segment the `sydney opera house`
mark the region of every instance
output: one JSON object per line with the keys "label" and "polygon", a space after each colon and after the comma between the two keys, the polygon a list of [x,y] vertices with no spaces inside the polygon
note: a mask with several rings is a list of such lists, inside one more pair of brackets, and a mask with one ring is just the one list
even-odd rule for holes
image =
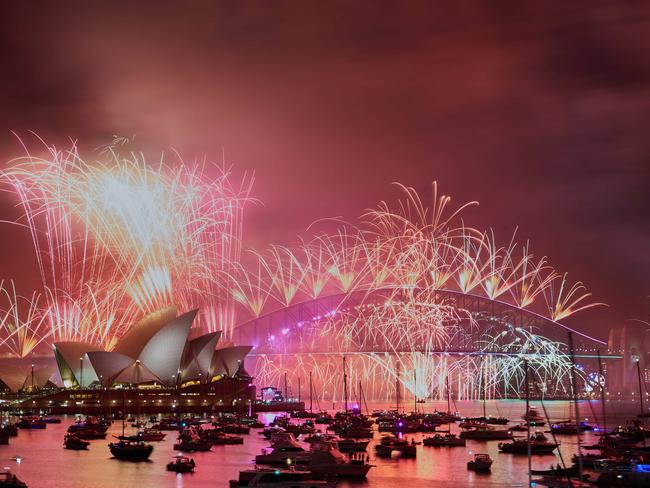
{"label": "sydney opera house", "polygon": [[[0,379],[6,390],[19,391],[48,390],[53,393],[29,397],[30,405],[55,411],[83,405],[86,411],[90,407],[103,408],[106,404],[119,406],[122,401],[152,410],[189,409],[230,409],[238,404],[245,406],[255,399],[255,390],[244,367],[245,358],[252,346],[232,346],[220,344],[221,331],[198,335],[192,328],[198,309],[176,316],[176,307],[169,307],[149,315],[133,326],[110,351],[104,351],[92,344],[81,342],[58,342],[53,344],[54,359],[30,367],[26,364],[0,368]],[[56,391],[49,387],[62,387]]]}

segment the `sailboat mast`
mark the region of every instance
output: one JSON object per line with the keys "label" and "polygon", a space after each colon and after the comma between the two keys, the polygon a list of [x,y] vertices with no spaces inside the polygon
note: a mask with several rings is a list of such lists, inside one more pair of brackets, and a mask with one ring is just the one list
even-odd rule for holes
{"label": "sailboat mast", "polygon": [[123,388],[122,393],[122,411],[123,409],[122,417],[122,437],[126,436],[125,435],[125,428],[126,408],[125,392]]}
{"label": "sailboat mast", "polygon": [[487,419],[486,412],[486,388],[485,375],[484,358],[482,358],[481,361],[481,371],[482,393],[482,397],[483,415],[484,419]]}
{"label": "sailboat mast", "polygon": [[413,373],[414,379],[414,412],[417,413],[417,378],[416,371],[415,368]]}
{"label": "sailboat mast", "polygon": [[644,407],[643,392],[642,383],[642,379],[640,365],[640,361],[637,357],[636,362],[637,370],[638,384],[640,403],[640,413],[642,416],[645,414]]}
{"label": "sailboat mast", "polygon": [[348,411],[348,399],[347,378],[346,358],[344,355],[343,358],[343,367],[344,399],[344,410],[346,414]]}
{"label": "sailboat mast", "polygon": [[[645,416],[643,395],[642,380],[640,365],[640,361],[637,357],[636,364],[637,368],[638,386],[639,390],[640,408],[640,419],[642,423],[642,426],[645,430],[644,414]],[[644,448],[646,445],[646,439],[645,434],[643,438],[643,442]]]}
{"label": "sailboat mast", "polygon": [[569,331],[568,336],[569,348],[571,364],[571,382],[573,397],[575,421],[576,425],[576,432],[578,460],[579,481],[583,481],[583,468],[581,447],[580,432],[581,428],[579,416],[579,407],[577,397],[576,367],[574,353],[573,334]]}
{"label": "sailboat mast", "polygon": [[310,412],[313,412],[313,390],[312,375],[312,371],[310,371],[309,374],[309,380],[310,400]]}
{"label": "sailboat mast", "polygon": [[450,406],[450,390],[448,373],[447,372],[446,379],[446,386],[447,406],[447,411],[448,415],[451,411]]}

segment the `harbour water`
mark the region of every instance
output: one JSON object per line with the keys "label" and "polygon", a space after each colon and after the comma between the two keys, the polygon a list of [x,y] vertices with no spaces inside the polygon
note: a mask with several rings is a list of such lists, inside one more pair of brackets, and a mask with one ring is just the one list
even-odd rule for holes
{"label": "harbour water", "polygon": [[[121,422],[113,423],[106,440],[93,440],[88,451],[72,451],[63,449],[62,443],[67,427],[75,420],[73,416],[64,416],[62,424],[49,424],[45,430],[21,430],[18,437],[10,438],[10,445],[0,445],[0,467],[8,467],[32,488],[133,488],[228,487],[228,479],[235,479],[239,471],[253,466],[253,457],[269,444],[253,430],[245,438],[244,445],[213,446],[212,451],[193,453],[197,466],[194,474],[177,475],[166,471],[164,466],[177,453],[171,449],[176,437],[176,432],[168,432],[165,441],[156,443],[150,462],[140,463],[123,462],[111,458],[107,445],[112,436],[121,434]],[[441,448],[418,446],[417,459],[377,459],[372,447],[381,437],[376,432],[374,440],[367,450],[374,466],[365,481],[341,481],[340,487],[366,486],[370,488],[388,488],[402,485],[409,488],[476,486],[526,487],[528,462],[526,456],[499,453],[496,441],[486,442],[468,441],[466,447]],[[487,414],[510,417],[512,425],[519,422],[524,411],[524,402],[520,401],[487,401]],[[607,406],[609,426],[618,424],[638,413],[638,403],[613,402]],[[488,452],[494,460],[491,474],[477,474],[466,470],[466,463],[473,453]],[[550,418],[554,420],[569,419],[573,412],[570,402],[544,402]],[[580,418],[603,424],[599,403],[580,402]],[[532,463],[533,469],[545,469],[560,462],[558,454],[533,456]],[[576,449],[576,436],[562,436],[560,450],[568,464]],[[482,404],[478,402],[458,402],[457,407],[464,416],[477,416],[482,414]],[[446,410],[446,404],[442,402],[420,405],[425,411]],[[581,436],[582,443],[591,444],[598,440],[595,433],[588,432]],[[275,414],[259,414],[262,420],[269,423]],[[422,439],[422,434],[407,434],[408,438]],[[531,402],[536,406],[541,410],[540,402]],[[370,405],[371,409],[388,405]],[[20,462],[13,459],[20,456]],[[452,431],[459,430],[454,425]]]}

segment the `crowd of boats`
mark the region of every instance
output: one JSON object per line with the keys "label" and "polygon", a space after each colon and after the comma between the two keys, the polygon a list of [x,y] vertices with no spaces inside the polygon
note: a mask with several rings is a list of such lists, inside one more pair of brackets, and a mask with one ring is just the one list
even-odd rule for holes
{"label": "crowd of boats", "polygon": [[[530,405],[519,421],[487,416],[468,418],[452,411],[427,413],[421,412],[404,413],[398,410],[380,411],[365,414],[349,409],[335,413],[303,411],[279,415],[266,425],[253,416],[228,414],[213,418],[189,417],[109,418],[89,417],[77,420],[65,430],[63,448],[73,450],[88,450],[94,441],[106,439],[111,423],[122,421],[122,430],[108,444],[109,453],[116,459],[135,462],[149,460],[155,443],[163,441],[171,433],[177,437],[172,449],[179,452],[164,466],[167,470],[179,473],[192,473],[198,465],[190,453],[211,450],[213,446],[240,444],[254,431],[270,444],[253,460],[255,467],[241,471],[238,478],[229,482],[231,487],[273,486],[278,487],[334,487],[340,477],[365,477],[373,467],[368,451],[370,446],[376,458],[392,457],[398,459],[417,457],[421,447],[450,448],[466,446],[467,441],[482,442],[498,441],[498,451],[507,454],[532,456],[557,453],[560,462],[541,470],[529,470],[530,481],[539,486],[559,487],[606,486],[627,487],[650,486],[650,448],[645,443],[650,434],[644,427],[642,417],[611,428],[568,419],[552,423],[545,413]],[[45,429],[49,423],[61,423],[58,417],[24,416],[13,424],[5,422],[0,429],[0,443],[18,434],[20,429]],[[498,462],[485,452],[477,452],[467,462],[467,470],[489,473]],[[570,459],[564,459],[559,451],[561,437],[576,436],[579,451]],[[10,473],[4,473],[0,481],[0,488],[22,487],[27,486]],[[590,444],[580,443],[581,434],[591,430],[598,441]],[[126,434],[127,420],[134,430]]]}

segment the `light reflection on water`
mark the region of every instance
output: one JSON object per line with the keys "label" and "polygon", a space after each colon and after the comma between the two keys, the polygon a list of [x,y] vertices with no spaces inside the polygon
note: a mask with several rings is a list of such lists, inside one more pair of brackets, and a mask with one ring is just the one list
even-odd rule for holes
{"label": "light reflection on water", "polygon": [[[235,479],[240,469],[252,466],[252,460],[268,443],[259,437],[255,431],[246,437],[244,445],[214,446],[211,452],[191,454],[197,464],[196,473],[183,475],[166,472],[165,465],[176,453],[171,449],[177,434],[169,431],[164,442],[157,443],[149,463],[130,463],[111,459],[107,446],[112,436],[121,433],[121,423],[115,423],[109,431],[107,439],[92,441],[89,451],[69,451],[62,448],[63,435],[74,418],[68,415],[61,424],[49,424],[46,430],[21,430],[17,438],[11,438],[8,446],[0,446],[0,467],[7,466],[32,488],[112,488],[116,486],[128,488],[206,487],[228,487],[228,479]],[[340,482],[340,487],[363,486],[370,488],[388,488],[403,484],[409,488],[431,487],[433,481],[438,487],[487,486],[526,486],[527,474],[527,457],[498,453],[497,441],[486,442],[468,441],[466,447],[442,448],[418,446],[417,459],[376,459],[371,445],[368,450],[374,465],[366,482]],[[506,416],[517,423],[524,411],[524,403],[520,401],[487,401],[488,414]],[[494,458],[492,474],[482,475],[467,471],[466,462],[475,452],[487,452]],[[621,422],[637,413],[634,403],[612,403],[607,405],[610,425]],[[545,402],[550,416],[553,420],[568,419],[573,410],[569,402]],[[559,455],[534,456],[532,463],[534,469],[544,469],[559,462]],[[576,437],[560,436],[562,454],[568,462],[576,448]],[[457,402],[458,409],[465,415],[476,416],[481,414],[482,406],[480,402]],[[600,405],[582,402],[580,406],[580,416],[594,421],[594,416],[600,417]],[[447,410],[444,401],[424,405],[425,411]],[[597,437],[592,433],[582,435],[582,442],[589,444],[597,442]],[[263,414],[266,423],[274,418],[274,414]],[[410,438],[421,439],[422,434],[406,434]],[[22,456],[21,463],[10,459],[16,456]],[[388,405],[370,405],[370,408],[382,408]],[[375,433],[375,443],[380,436]],[[539,407],[539,402],[531,403]]]}

